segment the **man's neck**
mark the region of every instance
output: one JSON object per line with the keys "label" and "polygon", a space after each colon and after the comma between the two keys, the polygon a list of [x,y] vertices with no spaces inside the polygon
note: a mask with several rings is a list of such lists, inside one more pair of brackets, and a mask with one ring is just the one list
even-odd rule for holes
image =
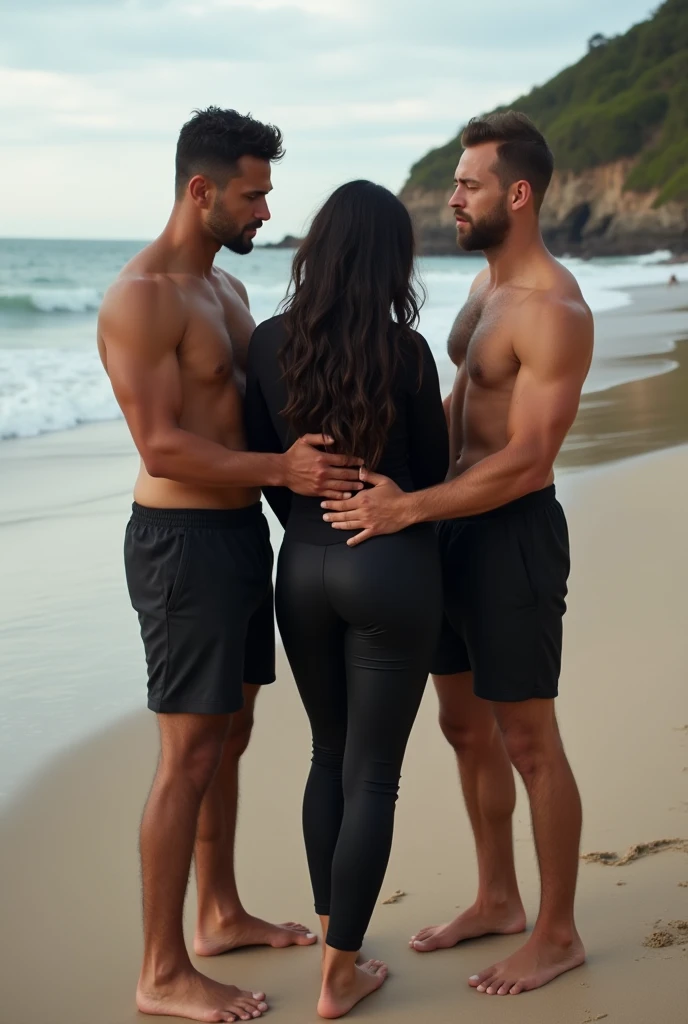
{"label": "man's neck", "polygon": [[534,269],[551,258],[542,238],[537,220],[533,225],[513,227],[503,245],[484,252],[490,268],[490,283],[492,287],[507,285],[528,287],[533,276]]}
{"label": "man's neck", "polygon": [[214,238],[205,231],[195,215],[179,203],[174,206],[167,224],[159,237],[158,242],[164,250],[170,265],[169,272],[204,277],[210,276],[215,257],[221,246]]}

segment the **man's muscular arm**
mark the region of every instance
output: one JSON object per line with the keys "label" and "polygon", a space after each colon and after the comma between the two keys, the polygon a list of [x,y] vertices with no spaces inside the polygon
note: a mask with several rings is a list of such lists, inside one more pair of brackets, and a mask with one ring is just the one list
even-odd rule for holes
{"label": "man's muscular arm", "polygon": [[328,491],[332,497],[353,489],[350,478],[356,476],[355,471],[336,468],[345,464],[345,457],[321,454],[308,445],[325,443],[319,435],[302,438],[284,455],[233,451],[181,428],[179,424],[182,408],[182,383],[177,351],[185,330],[186,312],[182,297],[174,284],[164,278],[140,278],[119,281],[108,292],[99,318],[99,330],[105,345],[107,369],[115,395],[125,417],[136,446],[150,475],[201,486],[287,486],[299,493],[315,496]]}
{"label": "man's muscular arm", "polygon": [[581,392],[591,361],[593,337],[592,319],[587,309],[579,303],[557,300],[537,305],[521,320],[514,338],[514,352],[520,363],[512,395],[507,426],[508,443],[502,450],[486,458],[449,483],[417,494],[418,504],[418,521],[474,515],[507,503],[546,485],[559,450],[577,414]]}
{"label": "man's muscular arm", "polygon": [[362,478],[379,485],[346,501],[325,502],[325,507],[340,510],[328,516],[334,526],[341,529],[359,529],[364,532],[347,543],[358,542],[376,534],[394,532],[416,522],[475,515],[507,503],[546,485],[556,456],[576,416],[582,387],[591,361],[593,337],[592,318],[587,308],[579,302],[558,299],[533,304],[515,327],[514,351],[520,365],[512,396],[508,422],[508,443],[502,450],[486,458],[453,480],[429,489],[406,495],[383,477],[362,470]]}

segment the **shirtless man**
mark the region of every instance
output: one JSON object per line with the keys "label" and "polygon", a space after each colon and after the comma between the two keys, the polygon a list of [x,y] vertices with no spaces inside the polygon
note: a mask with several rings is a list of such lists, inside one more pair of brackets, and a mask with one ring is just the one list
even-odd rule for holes
{"label": "shirtless man", "polygon": [[546,251],[537,216],[552,174],[552,156],[543,137],[526,117],[510,111],[470,122],[461,140],[465,148],[456,173],[456,189],[450,200],[462,249],[484,251],[490,266],[478,275],[449,338],[449,353],[458,370],[448,405],[452,466],[446,483],[414,494],[404,494],[387,478],[362,470],[362,478],[375,485],[349,500],[324,502],[333,527],[362,530],[350,544],[422,521],[437,520],[445,577],[445,623],[433,666],[442,730],[457,754],[463,790],[478,849],[479,885],[476,903],[449,924],[424,929],[411,939],[411,948],[424,953],[486,934],[524,932],[527,923],[516,880],[512,844],[512,816],[516,800],[512,764],[522,776],[529,796],[542,888],[539,918],[529,939],[515,954],[469,979],[478,992],[505,995],[534,989],[584,962],[585,952],[573,921],[582,809],[576,784],[564,752],[555,716],[569,560],[565,515],[555,498],[553,463],[576,414],[592,355],[593,321],[574,278]]}
{"label": "shirtless man", "polygon": [[197,955],[213,955],[242,945],[309,945],[317,939],[300,924],[272,925],[248,915],[237,894],[233,861],[238,792],[238,762],[249,741],[258,688],[275,680],[270,535],[259,502],[261,485],[284,485],[304,495],[353,493],[359,486],[357,469],[346,468],[344,457],[323,455],[310,445],[329,443],[319,435],[303,437],[284,455],[246,453],[242,406],[246,352],[254,326],[242,282],[212,265],[220,247],[248,254],[257,230],[270,216],[266,198],[271,189],[271,162],[283,155],[280,131],[232,111],[213,108],[197,113],[181,130],[176,157],[176,202],[163,233],[128,264],[106,294],[98,323],[99,352],[142,460],[126,535],[125,562],[131,601],[139,616],[148,667],[148,706],[158,714],[162,755],[143,817],[140,836],[144,914],[144,960],[136,995],[140,1011],[210,1021],[251,1020],[267,1009],[263,995],[216,983],[193,969],[183,938],[182,913],[191,860],[195,852],[198,893],[198,920],[194,944]]}

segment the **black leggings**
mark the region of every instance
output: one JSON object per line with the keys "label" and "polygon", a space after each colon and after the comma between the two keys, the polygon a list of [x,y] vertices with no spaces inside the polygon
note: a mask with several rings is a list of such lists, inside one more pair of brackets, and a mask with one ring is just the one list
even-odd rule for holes
{"label": "black leggings", "polygon": [[282,639],[313,733],[313,756],[303,804],[303,827],[316,913],[330,916],[327,944],[342,951],[359,950],[382,884],[391,849],[395,805],[404,753],[428,677],[430,662],[440,630],[442,610],[441,569],[433,528],[422,524],[397,535],[375,538],[351,549],[344,543],[322,546],[286,539],[281,549],[277,577],[276,610]]}

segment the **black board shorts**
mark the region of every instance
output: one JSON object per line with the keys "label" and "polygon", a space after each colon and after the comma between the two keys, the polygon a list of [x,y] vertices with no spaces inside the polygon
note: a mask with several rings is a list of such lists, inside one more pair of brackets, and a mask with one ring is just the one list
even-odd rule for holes
{"label": "black board shorts", "polygon": [[124,554],[127,582],[132,605],[138,614],[148,669],[148,707],[155,712],[225,714],[239,710],[243,706],[242,683],[267,684],[275,680],[275,648],[272,574],[273,556],[267,523],[260,503],[234,510],[152,509],[134,503],[125,536]]}
{"label": "black board shorts", "polygon": [[570,566],[568,528],[553,485],[476,517],[441,521],[437,526],[443,572],[444,616],[441,635],[432,664],[434,676],[472,671],[476,696],[492,701],[510,702],[557,697],[561,663],[563,618],[566,608],[567,584]]}

